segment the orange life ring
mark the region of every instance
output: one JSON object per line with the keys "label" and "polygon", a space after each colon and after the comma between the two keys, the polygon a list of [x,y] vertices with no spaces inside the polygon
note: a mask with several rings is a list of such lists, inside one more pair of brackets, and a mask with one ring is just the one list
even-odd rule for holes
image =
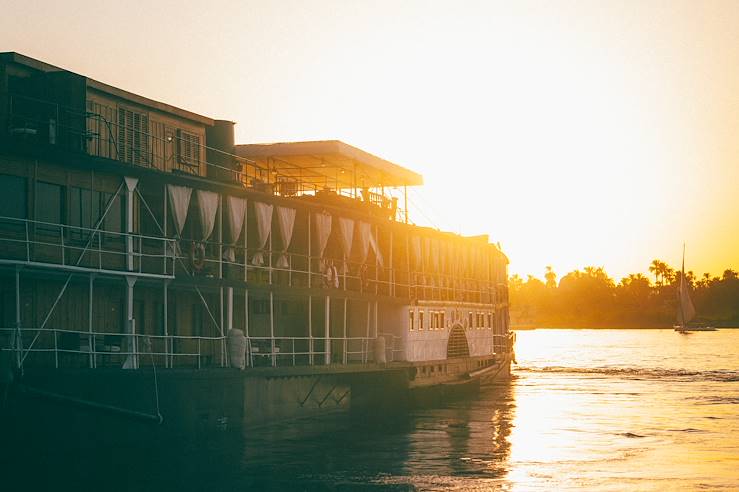
{"label": "orange life ring", "polygon": [[205,246],[202,242],[191,242],[190,255],[190,260],[193,270],[198,271],[202,271],[205,265]]}

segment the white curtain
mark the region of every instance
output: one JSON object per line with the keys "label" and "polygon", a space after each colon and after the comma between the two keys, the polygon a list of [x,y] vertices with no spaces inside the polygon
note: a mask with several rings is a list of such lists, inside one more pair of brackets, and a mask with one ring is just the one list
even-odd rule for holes
{"label": "white curtain", "polygon": [[380,267],[384,267],[384,260],[377,241],[370,229],[369,241],[370,245],[376,256],[377,262]]}
{"label": "white curtain", "polygon": [[316,240],[318,247],[318,256],[322,259],[331,232],[332,224],[332,216],[326,213],[318,213],[313,215]]}
{"label": "white curtain", "polygon": [[226,201],[226,215],[228,226],[225,232],[225,238],[228,245],[224,250],[223,257],[226,261],[235,262],[235,250],[233,246],[240,236],[243,228],[246,206],[246,199],[231,196],[227,196]]}
{"label": "white curtain", "polygon": [[170,207],[173,220],[176,230],[176,237],[180,237],[185,224],[192,192],[192,188],[174,185],[167,185],[167,189]]}
{"label": "white curtain", "polygon": [[196,190],[196,194],[198,206],[197,210],[198,210],[201,227],[201,240],[206,241],[211,235],[214,228],[215,220],[218,207],[219,196],[217,193],[203,190]]}
{"label": "white curtain", "polygon": [[276,207],[277,215],[278,229],[282,246],[279,257],[276,263],[277,268],[289,268],[289,263],[287,255],[287,251],[290,245],[293,233],[296,214],[296,209],[278,206]]}
{"label": "white curtain", "polygon": [[354,231],[354,220],[346,218],[340,217],[338,218],[342,250],[343,251],[344,263],[343,267],[344,273],[348,273],[348,268],[347,261],[350,256],[352,247]]}
{"label": "white curtain", "polygon": [[264,250],[270,235],[273,210],[273,205],[260,202],[254,202],[255,213],[257,230],[258,250],[254,255],[252,259],[252,264],[256,266],[260,266],[264,265]]}
{"label": "white curtain", "polygon": [[371,229],[371,225],[369,223],[361,222],[361,220],[358,224],[358,236],[360,251],[360,257],[359,259],[361,264],[365,263],[368,256],[370,244]]}

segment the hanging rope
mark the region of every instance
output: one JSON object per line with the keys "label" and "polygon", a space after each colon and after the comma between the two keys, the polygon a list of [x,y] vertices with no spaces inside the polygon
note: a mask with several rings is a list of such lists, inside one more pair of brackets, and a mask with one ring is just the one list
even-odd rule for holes
{"label": "hanging rope", "polygon": [[149,340],[149,352],[153,370],[154,384],[156,415],[158,418],[158,424],[163,424],[163,417],[160,411],[160,406],[158,386],[157,370],[151,347],[151,343],[149,338],[147,336],[147,340]]}

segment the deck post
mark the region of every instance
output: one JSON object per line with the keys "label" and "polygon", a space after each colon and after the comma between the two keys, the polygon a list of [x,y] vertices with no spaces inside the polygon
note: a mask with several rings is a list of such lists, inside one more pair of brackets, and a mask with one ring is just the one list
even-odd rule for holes
{"label": "deck post", "polygon": [[96,363],[95,358],[95,336],[93,332],[93,307],[94,285],[94,280],[95,274],[89,274],[88,297],[88,322],[89,344],[89,368],[95,368]]}
{"label": "deck post", "polygon": [[[250,367],[252,365],[251,356],[251,347],[249,337],[249,310],[248,289],[244,289],[244,332],[247,343],[247,363]],[[245,272],[246,270],[246,261],[245,263]]]}
{"label": "deck post", "polygon": [[308,288],[311,288],[312,276],[312,258],[311,253],[312,255],[311,234],[311,215],[310,211],[307,215],[308,219],[308,269],[307,267],[308,275],[308,279],[307,284]]}
{"label": "deck post", "polygon": [[21,313],[20,284],[20,268],[16,266],[15,273],[15,282],[16,318],[15,322],[16,328],[16,338],[15,342],[16,346],[16,367],[20,369],[22,375],[22,335],[21,326],[22,322]]}
{"label": "deck post", "polygon": [[165,337],[164,339],[165,351],[165,367],[172,367],[172,362],[170,356],[170,342],[168,332],[168,287],[169,281],[165,280],[163,283],[163,313],[162,320],[163,324],[162,331]]}
{"label": "deck post", "polygon": [[[166,183],[163,187],[163,227],[162,225],[164,239],[167,238],[168,207],[167,209],[168,201],[168,197],[167,186]],[[165,240],[163,243],[163,273],[167,275],[167,260],[169,243]],[[173,259],[172,265],[173,269],[171,274],[174,275],[175,265],[176,263],[177,249],[174,245],[177,243],[173,243],[173,247],[172,253]]]}
{"label": "deck post", "polygon": [[219,289],[219,322],[220,338],[220,361],[221,367],[224,367],[225,357],[225,348],[224,325],[224,288],[222,285]]}
{"label": "deck post", "polygon": [[364,362],[366,363],[368,362],[369,352],[370,324],[371,314],[371,301],[367,300],[366,322],[366,326],[365,345]]}
{"label": "deck post", "polygon": [[245,205],[244,210],[244,284],[248,281],[249,261],[249,257],[246,245],[246,239],[249,235],[249,228],[247,222],[249,211],[248,213],[249,207]]}
{"label": "deck post", "polygon": [[277,363],[275,352],[275,344],[274,321],[274,296],[272,291],[270,291],[270,324],[271,358],[272,367],[276,367]]}
{"label": "deck post", "polygon": [[128,177],[123,177],[126,185],[126,240],[127,262],[127,270],[132,271],[134,270],[134,246],[132,234],[134,231],[134,220],[133,213],[134,215],[133,199],[135,190],[138,182],[138,178]]}
{"label": "deck post", "polygon": [[345,295],[343,306],[343,354],[342,358],[343,364],[347,364],[347,345],[348,347],[347,338],[347,306],[348,300]]}
{"label": "deck post", "polygon": [[330,350],[330,296],[326,295],[325,298],[324,334],[325,335],[324,348],[324,353],[325,357],[324,360],[325,364],[329,365],[331,361]]}
{"label": "deck post", "polygon": [[126,293],[127,313],[126,318],[127,322],[124,328],[127,335],[128,333],[128,352],[130,352],[126,359],[131,361],[131,366],[127,368],[138,369],[138,355],[134,314],[134,288],[137,278],[134,276],[125,276],[127,286]]}
{"label": "deck post", "polygon": [[308,297],[308,330],[309,352],[309,365],[314,365],[314,347],[312,331],[312,297],[310,294]]}

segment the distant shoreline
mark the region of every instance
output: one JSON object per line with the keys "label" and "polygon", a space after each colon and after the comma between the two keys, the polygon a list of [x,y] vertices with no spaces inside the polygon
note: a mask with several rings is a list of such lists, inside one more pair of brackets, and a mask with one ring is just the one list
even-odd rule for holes
{"label": "distant shoreline", "polygon": [[[510,328],[515,331],[539,330],[552,329],[570,329],[574,330],[587,329],[609,329],[630,330],[659,329],[673,329],[673,326],[666,326],[662,325],[658,326],[628,326],[620,325],[598,326],[574,326],[570,325],[566,326],[541,325],[521,324],[511,324]],[[720,329],[739,329],[739,326],[721,326],[719,323],[713,326],[715,326]]]}

